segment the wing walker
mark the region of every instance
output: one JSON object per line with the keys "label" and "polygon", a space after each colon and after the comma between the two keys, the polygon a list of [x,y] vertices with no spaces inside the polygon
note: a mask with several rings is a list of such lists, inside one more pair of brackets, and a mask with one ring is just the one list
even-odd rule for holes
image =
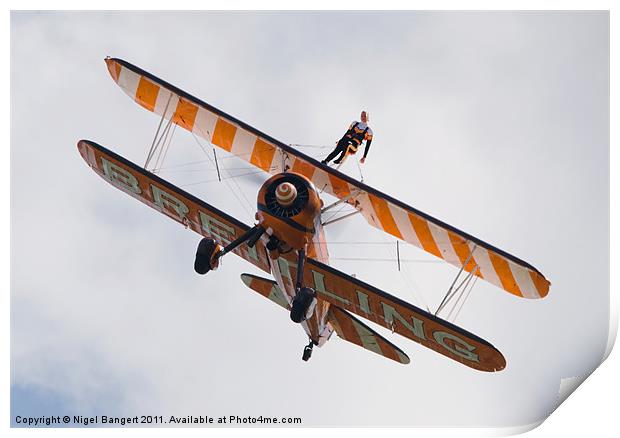
{"label": "wing walker", "polygon": [[[309,359],[315,346],[322,347],[335,331],[340,338],[405,365],[411,361],[404,352],[354,315],[375,323],[473,369],[490,372],[502,370],[507,365],[504,356],[490,343],[439,316],[449,303],[462,299],[464,290],[473,278],[484,280],[517,297],[537,300],[547,295],[550,283],[536,268],[518,258],[430,216],[350,177],[281,142],[122,59],[106,58],[105,62],[112,78],[125,93],[142,107],[160,116],[160,122],[144,166],[137,165],[91,140],[79,140],[78,147],[81,156],[96,173],[114,186],[202,236],[197,248],[194,269],[200,275],[216,270],[225,254],[234,253],[274,278],[266,278],[244,273],[240,278],[251,289],[286,309],[294,323],[301,325],[310,340],[302,355],[304,362]],[[324,227],[359,213],[369,224],[456,267],[458,271],[436,313],[421,309],[330,266]],[[214,145],[214,162],[218,165],[215,146],[271,175],[258,190],[254,225],[248,226],[148,170],[149,163],[162,163],[176,126]],[[336,206],[347,207],[352,210],[333,219]],[[335,199],[327,204],[326,194]]]}

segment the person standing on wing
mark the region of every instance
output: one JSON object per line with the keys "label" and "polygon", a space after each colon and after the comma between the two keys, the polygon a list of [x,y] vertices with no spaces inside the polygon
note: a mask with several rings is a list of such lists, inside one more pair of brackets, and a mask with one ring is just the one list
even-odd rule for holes
{"label": "person standing on wing", "polygon": [[369,118],[366,111],[362,111],[360,116],[361,122],[356,121],[352,122],[349,128],[343,137],[337,144],[336,148],[320,163],[327,164],[340,153],[340,156],[333,162],[336,164],[340,164],[348,153],[355,154],[362,141],[366,141],[365,151],[363,157],[359,162],[364,163],[370,147],[373,136],[373,132],[367,124]]}

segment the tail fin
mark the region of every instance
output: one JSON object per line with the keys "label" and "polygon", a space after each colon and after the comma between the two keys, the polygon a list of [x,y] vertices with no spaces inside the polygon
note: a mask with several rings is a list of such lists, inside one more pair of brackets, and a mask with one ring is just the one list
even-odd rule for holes
{"label": "tail fin", "polygon": [[403,364],[410,364],[410,359],[404,352],[346,311],[332,304],[330,307],[329,321],[334,328],[340,338],[360,346],[368,350]]}

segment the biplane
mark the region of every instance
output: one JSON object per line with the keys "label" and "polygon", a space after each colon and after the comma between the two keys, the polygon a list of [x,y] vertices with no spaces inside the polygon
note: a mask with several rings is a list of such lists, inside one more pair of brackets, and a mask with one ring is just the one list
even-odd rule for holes
{"label": "biplane", "polygon": [[[335,332],[343,339],[399,363],[406,364],[411,361],[404,352],[354,315],[375,323],[473,369],[490,372],[502,370],[507,365],[504,356],[490,343],[429,311],[424,310],[330,266],[324,228],[330,221],[325,220],[325,213],[338,205],[349,205],[355,210],[339,220],[357,212],[371,225],[458,268],[458,274],[486,281],[511,294],[522,298],[537,299],[547,296],[550,283],[536,268],[512,255],[385,194],[281,142],[126,61],[115,58],[105,58],[107,68],[115,83],[140,106],[160,116],[159,126],[145,165],[137,165],[91,140],[79,140],[78,147],[81,156],[96,173],[117,188],[202,236],[197,246],[194,268],[199,275],[216,270],[222,258],[231,251],[274,278],[241,273],[241,280],[250,288],[288,311],[292,321],[302,327],[309,339],[301,357],[305,362],[310,358],[314,346],[322,347]],[[172,124],[182,128],[271,175],[258,190],[255,215],[256,223],[249,226],[165,180],[147,169],[148,162],[162,146],[162,137]],[[330,204],[326,203],[325,193],[334,198]]]}

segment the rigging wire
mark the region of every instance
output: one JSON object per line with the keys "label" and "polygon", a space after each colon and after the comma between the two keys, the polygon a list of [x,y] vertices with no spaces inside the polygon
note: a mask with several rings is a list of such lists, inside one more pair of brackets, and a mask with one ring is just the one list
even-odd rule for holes
{"label": "rigging wire", "polygon": [[343,204],[339,209],[332,213],[329,217],[324,219],[322,218],[320,219],[324,222],[327,222],[333,218],[344,209],[347,205],[345,204]]}
{"label": "rigging wire", "polygon": [[[164,139],[155,162],[152,172],[155,173],[159,172],[161,170],[161,166],[165,160],[172,141],[172,139],[176,130],[177,124],[175,123],[171,132],[169,127],[166,131]],[[168,138],[168,133],[170,135]]]}
{"label": "rigging wire", "polygon": [[455,289],[454,286],[459,278],[462,271],[461,269],[457,275],[452,284],[448,290],[434,314],[437,316],[441,310],[443,310],[446,305],[450,302],[455,295],[460,289],[463,284],[469,278],[468,274]]}
{"label": "rigging wire", "polygon": [[465,269],[474,253],[477,247],[478,246],[474,245],[465,261],[461,266],[457,274],[437,309],[434,314],[437,315],[443,308],[448,303],[463,284],[465,280],[466,280],[472,275],[474,271],[464,271],[468,273],[463,281],[453,290],[454,286],[458,280],[461,274]]}
{"label": "rigging wire", "polygon": [[[163,121],[165,118],[172,96],[172,94],[170,94],[159,123],[149,151],[147,155],[147,158],[143,167],[146,169],[156,149],[159,145],[161,139],[160,137],[158,141],[159,134]],[[165,129],[168,129],[172,120],[171,117],[168,121]]]}
{"label": "rigging wire", "polygon": [[[390,262],[392,263],[397,262],[397,259],[389,258],[377,258],[369,257],[371,258],[351,257],[330,257],[330,260],[353,261],[361,261],[384,262]],[[400,261],[402,264],[403,262],[410,263],[442,263],[442,260],[434,260],[412,259],[405,259],[401,258]]]}
{"label": "rigging wire", "polygon": [[473,276],[473,274],[467,277],[466,282],[462,290],[456,300],[455,300],[453,305],[451,309],[448,313],[446,317],[448,320],[451,318],[452,314],[467,290]]}
{"label": "rigging wire", "polygon": [[360,180],[363,184],[364,181],[364,178],[360,164],[359,160],[356,156],[356,162],[357,166],[360,176]]}
{"label": "rigging wire", "polygon": [[[248,205],[251,205],[232,176],[230,178],[225,180],[225,182],[231,191],[242,207],[250,217],[254,216],[251,210],[251,206],[248,210]],[[213,160],[201,143],[198,139],[196,135],[192,132],[192,136],[201,150],[202,150],[205,155],[211,162],[215,166]],[[236,185],[238,190],[243,197],[247,205],[243,201],[236,192],[230,185],[230,179]]]}
{"label": "rigging wire", "polygon": [[290,146],[295,147],[308,148],[319,149],[323,149],[329,147],[324,145],[319,145],[301,144],[290,144]]}
{"label": "rigging wire", "polygon": [[173,133],[172,131],[170,142],[169,140],[168,146],[160,164],[160,166],[163,165],[164,162],[168,152],[169,151],[172,137],[174,134],[178,125],[175,124],[174,128],[173,129]]}
{"label": "rigging wire", "polygon": [[[420,290],[419,286],[416,283],[410,276],[408,270],[402,269],[399,273],[405,284],[407,289],[412,297],[420,304],[427,309],[429,309],[428,305],[426,301],[421,294],[415,292]],[[387,246],[387,250],[392,258],[392,261],[396,262],[397,259],[392,251],[394,245],[390,242],[390,246]],[[388,238],[382,234],[382,238],[384,241]]]}
{"label": "rigging wire", "polygon": [[461,311],[465,303],[468,299],[473,288],[478,279],[478,277],[476,276],[473,283],[468,292],[460,307],[456,313],[454,317],[453,322],[455,322]]}
{"label": "rigging wire", "polygon": [[[164,167],[159,168],[160,171],[167,170],[167,173],[199,173],[210,172],[212,171],[214,172],[218,169],[214,168],[190,169],[185,169],[169,170],[170,166]],[[230,167],[226,169],[230,170],[256,170],[255,166],[246,166],[242,167]],[[223,158],[220,156],[218,156],[218,162]],[[261,173],[264,171],[256,171],[257,173]]]}
{"label": "rigging wire", "polygon": [[[230,180],[236,178],[250,175],[254,175],[264,173],[263,171],[253,171],[251,172],[238,174],[236,175],[232,175],[225,177],[221,177],[221,179],[216,178],[214,179],[205,180],[189,183],[184,184],[180,184],[181,187],[185,187],[213,182],[217,182],[225,180]],[[212,169],[213,171],[216,169]]]}

